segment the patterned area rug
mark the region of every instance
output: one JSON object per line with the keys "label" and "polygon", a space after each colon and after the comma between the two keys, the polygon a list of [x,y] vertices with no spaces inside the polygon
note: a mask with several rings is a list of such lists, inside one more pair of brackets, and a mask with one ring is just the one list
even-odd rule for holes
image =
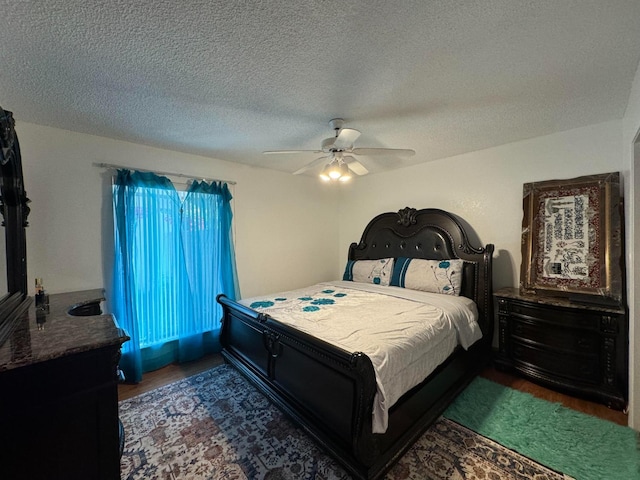
{"label": "patterned area rug", "polygon": [[[232,367],[223,365],[203,373],[149,392],[120,403],[120,417],[124,425],[126,438],[121,470],[122,479],[169,480],[223,480],[291,480],[296,479],[313,480],[346,479],[351,478],[340,465],[327,455],[299,428],[286,417]],[[551,470],[447,419],[439,418],[388,473],[385,478],[390,480],[411,479],[466,479],[499,480],[506,479],[565,480],[569,478]]]}

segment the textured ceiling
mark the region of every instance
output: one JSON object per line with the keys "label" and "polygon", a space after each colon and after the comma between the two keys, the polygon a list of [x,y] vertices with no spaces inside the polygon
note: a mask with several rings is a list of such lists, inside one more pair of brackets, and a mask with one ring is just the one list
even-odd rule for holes
{"label": "textured ceiling", "polygon": [[327,121],[338,116],[363,133],[356,143],[358,147],[414,148],[414,158],[368,158],[372,172],[441,158],[623,117],[640,54],[640,0],[485,0],[412,1],[344,0],[307,1],[289,0],[238,1],[234,0],[166,1],[84,0],[0,1],[0,106],[13,112],[18,120],[292,172],[319,155],[263,156],[260,151],[279,149],[317,149],[322,139],[332,134]]}

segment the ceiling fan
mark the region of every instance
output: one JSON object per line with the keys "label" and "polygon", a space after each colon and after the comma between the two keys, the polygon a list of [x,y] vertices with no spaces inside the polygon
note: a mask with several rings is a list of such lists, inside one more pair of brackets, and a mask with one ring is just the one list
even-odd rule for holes
{"label": "ceiling fan", "polygon": [[365,175],[369,172],[362,161],[356,160],[353,155],[359,156],[386,155],[392,154],[397,155],[411,156],[415,154],[415,150],[405,149],[379,148],[354,148],[354,142],[361,135],[360,131],[349,128],[343,128],[344,120],[337,118],[329,121],[329,125],[335,132],[335,136],[322,140],[320,150],[289,150],[265,151],[264,154],[277,154],[324,153],[325,155],[314,160],[292,174],[296,175],[301,174],[326,163],[320,174],[321,179],[328,181],[332,180],[347,181],[352,178],[353,174],[360,175]]}

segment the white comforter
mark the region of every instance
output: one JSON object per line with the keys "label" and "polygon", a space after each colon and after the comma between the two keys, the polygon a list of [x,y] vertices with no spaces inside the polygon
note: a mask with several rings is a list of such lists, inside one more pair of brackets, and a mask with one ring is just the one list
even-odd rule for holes
{"label": "white comforter", "polygon": [[241,303],[268,314],[274,318],[350,352],[364,352],[371,360],[376,374],[377,388],[373,411],[373,433],[385,433],[388,423],[388,410],[403,394],[426,378],[459,344],[466,349],[483,336],[477,321],[477,306],[469,298],[415,291],[403,288],[351,282],[337,281],[329,283],[322,283],[306,288],[263,297],[243,299]]}

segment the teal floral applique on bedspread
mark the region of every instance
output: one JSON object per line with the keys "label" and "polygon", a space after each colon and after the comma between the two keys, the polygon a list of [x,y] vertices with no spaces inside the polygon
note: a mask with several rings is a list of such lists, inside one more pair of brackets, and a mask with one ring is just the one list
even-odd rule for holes
{"label": "teal floral applique on bedspread", "polygon": [[312,300],[311,303],[313,305],[330,305],[335,303],[335,300],[331,299],[324,298],[320,298],[318,299]]}
{"label": "teal floral applique on bedspread", "polygon": [[255,309],[262,308],[266,308],[270,307],[274,305],[274,302],[268,301],[257,301],[250,304],[250,308]]}
{"label": "teal floral applique on bedspread", "polygon": [[[255,301],[250,304],[250,308],[259,310],[268,309],[278,303],[278,306],[286,304],[294,310],[306,312],[315,312],[320,311],[322,306],[328,306],[336,304],[336,299],[341,299],[347,297],[347,293],[339,292],[329,289],[319,292],[318,296],[311,295],[307,295],[296,298],[289,299],[282,297],[277,297],[272,300],[265,300]],[[327,298],[330,294],[332,298]]]}

